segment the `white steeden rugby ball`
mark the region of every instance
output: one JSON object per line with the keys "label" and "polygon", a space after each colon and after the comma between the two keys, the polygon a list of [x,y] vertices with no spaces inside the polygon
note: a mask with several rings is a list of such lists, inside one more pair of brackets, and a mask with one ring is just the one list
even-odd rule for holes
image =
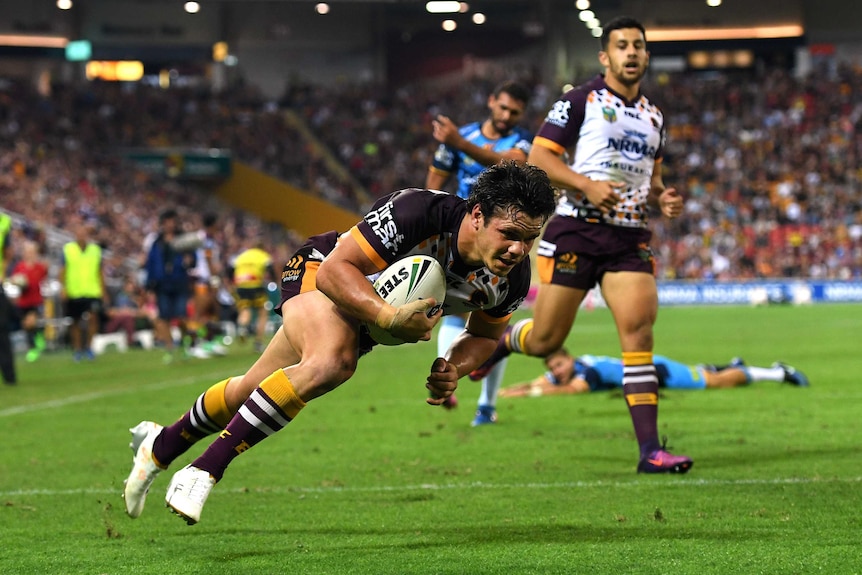
{"label": "white steeden rugby ball", "polygon": [[[423,299],[434,298],[438,304],[428,311],[429,317],[438,311],[443,304],[446,294],[446,279],[444,270],[436,259],[423,255],[413,255],[395,262],[380,273],[373,283],[374,288],[381,297],[392,306],[397,307]],[[398,345],[406,342],[369,322],[367,327],[372,338],[377,342],[384,345]]]}

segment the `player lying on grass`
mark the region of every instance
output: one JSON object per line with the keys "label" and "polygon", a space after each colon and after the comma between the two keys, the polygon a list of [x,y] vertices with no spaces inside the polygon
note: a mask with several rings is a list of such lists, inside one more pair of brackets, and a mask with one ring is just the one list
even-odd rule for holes
{"label": "player lying on grass", "polygon": [[196,460],[173,475],[166,496],[166,505],[190,524],[197,522],[210,492],[234,458],[289,424],[308,402],[336,388],[353,376],[359,357],[374,346],[365,325],[373,324],[406,342],[427,341],[441,314],[425,315],[437,302],[430,298],[395,308],[380,298],[367,278],[408,255],[423,254],[436,258],[446,272],[447,287],[443,315],[471,312],[466,328],[443,356],[434,360],[427,375],[428,403],[439,406],[456,388],[458,379],[488,359],[512,314],[526,297],[531,279],[529,251],[555,207],[555,193],[544,171],[506,161],[483,171],[467,200],[446,193],[420,189],[401,190],[378,200],[364,219],[340,237],[335,231],[313,237],[286,263],[282,275],[282,300],[277,309],[284,322],[256,362],[244,375],[226,378],[205,391],[179,420],[166,428],[147,420],[132,429],[133,468],[124,486],[126,511],[132,518],[141,515],[148,489],[157,474],[198,441],[211,434],[218,435]]}
{"label": "player lying on grass", "polygon": [[[548,371],[531,381],[506,387],[500,391],[500,397],[516,397],[583,393],[623,388],[623,364],[621,359],[604,356],[582,355],[574,358],[564,347],[543,358]],[[802,387],[809,386],[808,378],[801,372],[790,366],[780,362],[773,363],[771,367],[747,366],[743,360],[735,358],[726,367],[705,364],[687,365],[656,354],[654,359],[661,387],[672,389],[697,389],[737,387],[760,381],[783,382]]]}

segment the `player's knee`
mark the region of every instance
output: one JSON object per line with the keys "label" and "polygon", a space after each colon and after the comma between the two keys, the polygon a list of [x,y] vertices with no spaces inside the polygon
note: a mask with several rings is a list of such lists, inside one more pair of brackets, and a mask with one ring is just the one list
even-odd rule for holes
{"label": "player's knee", "polygon": [[621,335],[624,345],[624,349],[639,350],[653,350],[653,332],[651,324],[646,324]]}
{"label": "player's knee", "polygon": [[357,365],[357,358],[355,353],[345,352],[331,356],[320,362],[312,361],[308,362],[309,371],[312,375],[309,387],[313,388],[319,395],[325,393],[334,389],[352,377],[355,372]]}
{"label": "player's knee", "polygon": [[[526,341],[526,350],[529,356],[544,357],[557,350],[564,344],[565,336],[558,336],[554,334],[550,334],[546,337],[529,337]],[[532,336],[537,334],[529,334]]]}

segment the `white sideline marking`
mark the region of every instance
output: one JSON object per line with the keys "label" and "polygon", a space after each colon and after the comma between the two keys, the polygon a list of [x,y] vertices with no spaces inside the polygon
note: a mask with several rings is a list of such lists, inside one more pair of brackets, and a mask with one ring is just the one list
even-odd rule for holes
{"label": "white sideline marking", "polygon": [[186,378],[127,388],[113,389],[66,397],[45,402],[0,409],[0,417],[4,417],[48,409],[63,407],[71,404],[87,402],[108,397],[163,389],[198,383],[212,379],[214,381],[218,378],[224,379],[224,371],[211,374],[202,374]]}
{"label": "white sideline marking", "polygon": [[[247,493],[269,494],[312,493],[328,494],[427,491],[461,489],[539,489],[606,488],[656,487],[656,482],[638,480],[618,482],[598,480],[548,483],[506,483],[502,484],[479,482],[474,482],[459,484],[427,484],[395,486],[345,487],[303,487],[255,488],[239,487],[228,489],[216,489],[214,493],[230,494]],[[666,486],[675,488],[684,487],[770,485],[841,484],[862,483],[862,477],[850,477],[848,478],[787,478],[724,480],[697,479],[693,480],[681,479],[667,483]],[[0,491],[0,497],[29,496],[103,495],[119,495],[122,489],[90,488],[62,490],[39,489]]]}

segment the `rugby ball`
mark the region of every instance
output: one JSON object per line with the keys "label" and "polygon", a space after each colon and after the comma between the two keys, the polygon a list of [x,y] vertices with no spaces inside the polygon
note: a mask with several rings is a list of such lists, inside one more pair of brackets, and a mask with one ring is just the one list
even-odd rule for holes
{"label": "rugby ball", "polygon": [[[397,307],[423,299],[434,298],[438,304],[427,311],[429,318],[442,307],[446,294],[446,279],[444,270],[436,259],[423,255],[414,255],[398,260],[381,272],[373,281],[373,287],[380,297],[392,306]],[[376,342],[385,345],[398,345],[406,342],[369,322],[366,326],[371,336]]]}

